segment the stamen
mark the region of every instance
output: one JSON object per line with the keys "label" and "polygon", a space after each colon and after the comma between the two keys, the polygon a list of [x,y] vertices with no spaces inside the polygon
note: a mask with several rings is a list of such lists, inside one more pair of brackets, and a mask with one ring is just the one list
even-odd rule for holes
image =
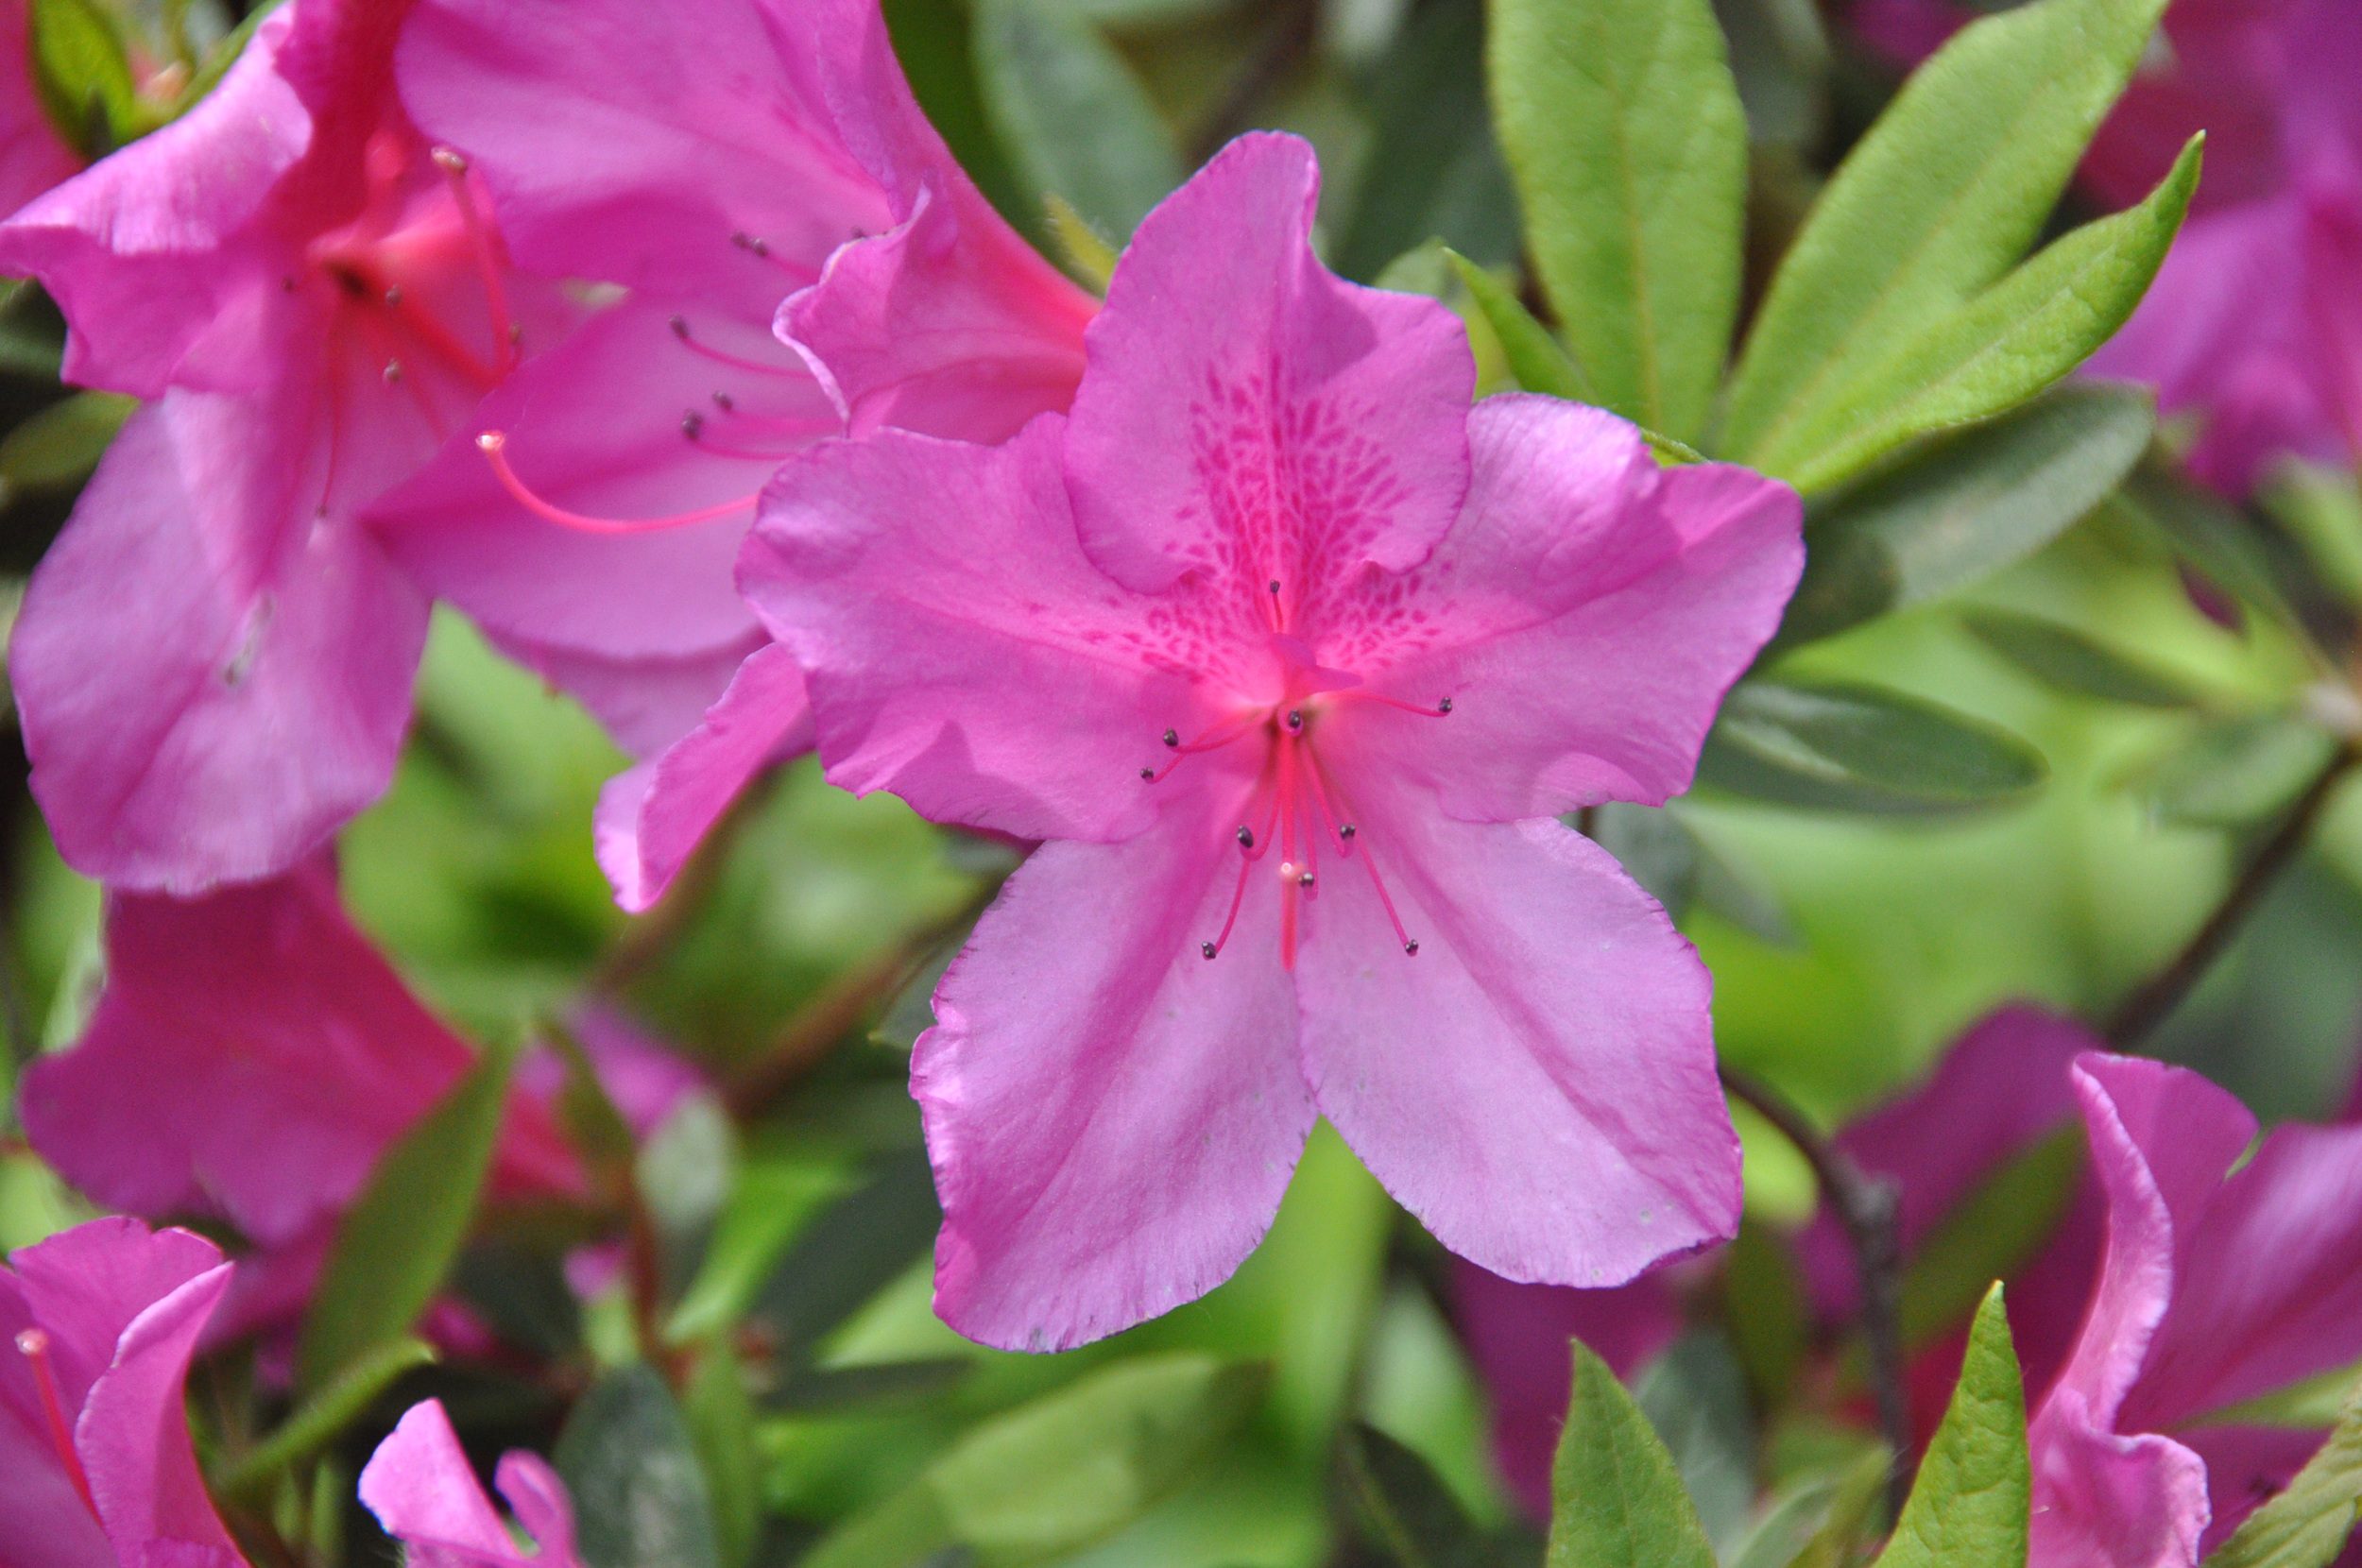
{"label": "stamen", "polygon": [[674,315],[668,321],[670,331],[690,350],[712,362],[754,374],[775,377],[789,377],[796,373],[783,365],[756,360],[709,346],[695,337],[690,322],[683,315]]}
{"label": "stamen", "polygon": [[1267,587],[1270,599],[1269,608],[1273,632],[1284,633],[1286,629],[1285,615],[1281,602],[1282,585],[1279,579],[1269,580]]}
{"label": "stamen", "polygon": [[1252,849],[1256,842],[1256,837],[1252,828],[1242,823],[1237,830],[1236,838],[1242,849]]}
{"label": "stamen", "polygon": [[537,518],[560,526],[594,535],[618,536],[657,532],[713,520],[745,510],[759,499],[753,495],[675,515],[655,518],[620,520],[594,517],[559,507],[536,494],[516,473],[505,454],[505,432],[488,430],[478,436],[477,443],[505,490]]}
{"label": "stamen", "polygon": [[1397,698],[1358,689],[1340,691],[1334,695],[1336,701],[1365,701],[1378,703],[1423,717],[1447,717],[1454,709],[1453,698],[1446,696],[1431,707],[1412,703]]}
{"label": "stamen", "polygon": [[1281,859],[1281,957],[1283,969],[1293,971],[1298,943],[1298,884],[1295,879],[1295,797],[1296,748],[1289,735],[1283,734],[1276,751],[1276,790],[1280,807],[1278,817]]}
{"label": "stamen", "polygon": [[775,452],[753,449],[710,441],[704,438],[704,418],[693,410],[685,414],[680,426],[683,435],[706,453],[721,458],[779,464],[793,453],[792,449]]}
{"label": "stamen", "polygon": [[[1419,949],[1419,942],[1409,937],[1377,865],[1374,856],[1364,853],[1357,857],[1367,870],[1374,888],[1406,955],[1415,957]],[[1334,789],[1333,782],[1326,781],[1318,758],[1314,755],[1309,771],[1315,781],[1314,799],[1325,818],[1334,823],[1330,812],[1329,791]],[[1350,823],[1333,828],[1341,841],[1353,838],[1358,830]],[[1344,850],[1341,844],[1341,854],[1350,854]]]}
{"label": "stamen", "polygon": [[1242,824],[1235,835],[1241,846],[1241,863],[1227,914],[1217,939],[1201,945],[1201,955],[1209,961],[1217,956],[1229,938],[1239,916],[1252,866],[1269,852],[1271,834],[1278,817],[1280,803],[1275,777],[1268,776],[1258,784],[1258,792],[1268,799],[1269,809],[1264,814],[1260,831]]}
{"label": "stamen", "polygon": [[1179,736],[1176,729],[1169,727],[1163,734],[1163,743],[1170,748],[1177,748],[1180,742]]}
{"label": "stamen", "polygon": [[92,1489],[74,1444],[71,1425],[65,1413],[51,1361],[49,1336],[40,1328],[28,1328],[15,1335],[15,1346],[28,1361],[50,1440],[82,1502],[95,1520],[98,1512]]}
{"label": "stamen", "polygon": [[516,367],[521,329],[514,323],[492,230],[477,208],[468,182],[469,162],[453,148],[437,145],[429,156],[445,176],[467,234],[485,293],[495,341],[495,365],[502,375]]}
{"label": "stamen", "polygon": [[1142,768],[1139,776],[1151,783],[1158,782],[1172,774],[1190,756],[1220,749],[1234,742],[1262,722],[1263,714],[1250,710],[1223,723],[1188,743],[1180,743],[1177,731],[1170,729],[1165,732],[1164,744],[1175,752],[1173,759],[1161,769]]}

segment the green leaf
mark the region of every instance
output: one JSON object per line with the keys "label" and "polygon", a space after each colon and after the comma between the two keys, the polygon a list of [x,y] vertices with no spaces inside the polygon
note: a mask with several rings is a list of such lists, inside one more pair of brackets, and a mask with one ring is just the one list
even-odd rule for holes
{"label": "green leaf", "polygon": [[2018,1568],[2027,1563],[2031,1479],[2024,1390],[1998,1286],[1988,1292],[1975,1321],[1958,1387],[1922,1463],[1914,1487],[1886,1549],[1876,1558],[1874,1568]]}
{"label": "green leaf", "polygon": [[1522,389],[1576,401],[1588,401],[1592,395],[1584,374],[1549,332],[1498,277],[1453,250],[1446,256],[1500,343],[1512,375]]}
{"label": "green leaf", "polygon": [[1970,26],[1915,75],[1840,168],[1772,281],[1733,379],[1720,449],[1747,462],[1795,449],[1792,433],[1840,401],[1866,370],[1890,359],[1890,346],[1915,338],[2000,279],[2033,243],[2095,131],[2140,60],[2165,0],[2042,0]]}
{"label": "green leaf", "polygon": [[272,1482],[327,1446],[357,1420],[402,1374],[436,1360],[436,1352],[422,1341],[404,1336],[362,1355],[312,1397],[302,1402],[270,1436],[215,1476],[215,1488],[225,1496],[258,1501]]}
{"label": "green leaf", "polygon": [[1344,1470],[1352,1503],[1365,1535],[1396,1568],[1492,1568],[1497,1552],[1443,1480],[1418,1453],[1367,1423],[1356,1423],[1344,1438]]}
{"label": "green leaf", "polygon": [[1064,197],[1101,235],[1126,240],[1149,209],[1180,183],[1184,172],[1168,130],[1126,63],[1088,23],[1042,0],[981,0],[974,12],[977,73],[988,114],[1013,162],[1041,195]]}
{"label": "green leaf", "polygon": [[1828,107],[1829,43],[1815,0],[1715,0],[1715,10],[1729,43],[1731,63],[1754,145],[1801,151],[1810,148],[1823,133]]}
{"label": "green leaf", "polygon": [[762,1402],[772,1411],[810,1414],[905,1405],[936,1397],[961,1385],[978,1371],[978,1363],[968,1357],[948,1356],[794,1371]]}
{"label": "green leaf", "polygon": [[1900,1318],[1906,1346],[1915,1350],[1950,1332],[1973,1311],[1997,1280],[2005,1279],[2035,1256],[2051,1236],[2071,1198],[2082,1168],[2083,1146],[2081,1129],[2067,1126],[2009,1160],[1943,1220],[1913,1253],[1901,1287]]}
{"label": "green leaf", "polygon": [[733,1349],[724,1339],[715,1339],[702,1353],[684,1391],[682,1413],[710,1491],[718,1560],[723,1568],[744,1568],[752,1557],[760,1534],[763,1510],[757,1463],[754,1406],[747,1393],[745,1370]]}
{"label": "green leaf", "polygon": [[93,471],[121,426],[138,405],[136,400],[110,393],[87,391],[70,394],[17,424],[0,442],[0,483],[9,492],[61,488],[82,483]]}
{"label": "green leaf", "polygon": [[1016,1564],[1045,1561],[1081,1548],[1116,1531],[1185,1482],[1202,1462],[1218,1453],[1259,1401],[1268,1380],[1263,1367],[1192,1353],[1130,1357],[971,1430],[928,1466],[915,1481],[832,1531],[801,1560],[801,1568],[906,1568],[951,1547],[967,1547],[986,1563]]}
{"label": "green leaf", "polygon": [[1823,1520],[1787,1568],[1848,1568],[1859,1560],[1860,1549],[1872,1531],[1893,1461],[1891,1453],[1882,1444],[1873,1446],[1857,1457],[1840,1478]]}
{"label": "green leaf", "polygon": [[388,1150],[340,1221],[304,1328],[298,1357],[298,1389],[316,1390],[405,1335],[440,1288],[469,1233],[497,1143],[516,1048],[512,1045],[487,1048],[474,1066]]}
{"label": "green leaf", "polygon": [[1963,625],[1985,645],[2028,674],[2060,690],[2128,705],[2165,708],[2194,707],[2202,695],[2181,678],[2111,648],[2073,627],[2041,618],[1979,607],[1963,614]]}
{"label": "green leaf", "polygon": [[835,1164],[818,1165],[759,1157],[746,1161],[709,1238],[701,1263],[666,1326],[665,1337],[670,1344],[687,1344],[735,1324],[774,1270],[782,1251],[828,1204],[844,1197],[859,1177]]}
{"label": "green leaf", "polygon": [[2015,406],[2064,377],[2115,332],[2142,299],[2175,236],[2199,178],[2203,135],[2194,137],[2166,179],[2142,204],[2073,231],[1957,311],[1903,338],[1891,353],[1862,369],[1810,418],[1793,423],[1783,443],[1757,451],[1754,464],[1810,493],[1844,481],[1913,436],[1986,418]]}
{"label": "green leaf", "polygon": [[1904,464],[1815,505],[1807,519],[1807,564],[1780,632],[1779,646],[1791,647],[1962,588],[2039,550],[2109,497],[2147,450],[2155,426],[2153,400],[2144,388],[2083,383],[2061,388],[2007,416],[1931,442]]}
{"label": "green leaf", "polygon": [[1679,439],[1695,440],[1703,432],[1722,370],[1738,298],[1747,167],[1745,118],[1709,0],[1494,0],[1488,59],[1498,128],[1526,216],[1529,248],[1544,289],[1572,349],[1606,407]]}
{"label": "green leaf", "polygon": [[1812,1325],[1799,1273],[1784,1241],[1760,1220],[1744,1218],[1726,1254],[1721,1287],[1722,1317],[1758,1407],[1770,1409],[1781,1408],[1807,1355]]}
{"label": "green leaf", "polygon": [[2289,602],[2272,558],[2258,541],[2254,528],[2240,512],[2165,461],[2148,461],[2137,468],[2110,503],[2112,509],[2160,534],[2192,570],[2224,591],[2302,635],[2302,622]]}
{"label": "green leaf", "polygon": [[92,0],[31,0],[26,15],[27,38],[36,87],[44,109],[66,144],[95,159],[134,139],[142,127],[143,111],[122,33],[112,18]]}
{"label": "green leaf", "polygon": [[2336,1560],[2354,1532],[2362,1501],[2362,1386],[2349,1399],[2328,1440],[2282,1491],[2250,1516],[2206,1561],[2206,1568],[2323,1568]]}
{"label": "green leaf", "polygon": [[2327,762],[2336,743],[2319,728],[2294,714],[2256,714],[2206,719],[2192,728],[2184,741],[2131,780],[2134,794],[2157,823],[2186,827],[2242,827],[2269,817],[2292,802]]}
{"label": "green leaf", "polygon": [[881,1163],[874,1178],[821,1213],[779,1259],[747,1308],[747,1317],[766,1329],[790,1354],[806,1357],[826,1335],[861,1308],[924,1254],[941,1221],[929,1167],[922,1150]]}
{"label": "green leaf", "polygon": [[1708,1538],[1720,1543],[1734,1538],[1744,1525],[1755,1501],[1755,1435],[1743,1372],[1728,1342],[1717,1333],[1696,1331],[1684,1337],[1646,1369],[1632,1394],[1666,1446]]}
{"label": "green leaf", "polygon": [[1572,1343],[1574,1366],[1571,1402],[1552,1468],[1553,1516],[1547,1553],[1547,1568],[1714,1568],[1715,1554],[1669,1454],[1646,1417],[1603,1361],[1579,1340]]}
{"label": "green leaf", "polygon": [[2004,730],[1938,706],[1863,685],[1750,679],[1733,690],[1706,744],[1700,779],[1735,794],[1808,810],[1896,814],[1937,814],[1996,804],[2021,797],[2045,780],[2047,766],[2031,745]]}
{"label": "green leaf", "polygon": [[573,1500],[580,1553],[591,1568],[718,1568],[721,1562],[710,1487],[683,1413],[661,1376],[648,1366],[635,1365],[612,1373],[593,1387],[573,1410],[556,1444],[554,1461]]}

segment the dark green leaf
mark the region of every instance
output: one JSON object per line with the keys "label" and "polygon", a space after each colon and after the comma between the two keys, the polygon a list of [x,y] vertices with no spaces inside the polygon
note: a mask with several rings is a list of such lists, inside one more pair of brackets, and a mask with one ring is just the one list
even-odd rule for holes
{"label": "dark green leaf", "polygon": [[2290,629],[2301,626],[2270,555],[2258,542],[2253,526],[2234,508],[2163,462],[2148,462],[2136,469],[2111,503],[2113,508],[2161,534],[2189,566],[2216,587]]}
{"label": "dark green leaf", "polygon": [[591,1568],[720,1568],[710,1490],[682,1412],[659,1373],[645,1366],[632,1366],[602,1379],[578,1404],[557,1440],[554,1461],[573,1500],[580,1553]]}
{"label": "dark green leaf", "polygon": [[2207,719],[2192,728],[2184,741],[2131,781],[2134,793],[2156,821],[2175,826],[2240,827],[2263,820],[2288,805],[2327,762],[2336,742],[2319,728],[2294,714],[2257,714]]}
{"label": "dark green leaf", "polygon": [[1670,810],[1617,802],[1600,806],[1588,813],[1589,834],[1678,922],[1687,912],[1697,884],[1701,845],[1693,833]]}
{"label": "dark green leaf", "polygon": [[1754,144],[1795,149],[1807,148],[1821,137],[1827,112],[1828,41],[1814,0],[1715,0],[1715,10],[1729,43],[1731,63]]}
{"label": "dark green leaf", "polygon": [[1743,461],[1799,452],[1792,433],[1849,396],[1855,382],[2000,279],[2033,243],[2096,129],[2140,60],[2165,0],[2042,0],[1967,27],[1916,74],[1839,170],[1774,278],[1733,380],[1721,448]]}
{"label": "dark green leaf", "polygon": [[69,394],[14,427],[0,442],[0,483],[9,492],[59,488],[77,485],[90,476],[121,426],[138,405],[136,400],[109,393],[88,391]]}
{"label": "dark green leaf", "polygon": [[302,1402],[270,1436],[217,1475],[214,1486],[224,1495],[254,1501],[277,1479],[333,1442],[405,1372],[435,1361],[435,1351],[422,1341],[403,1336],[362,1355],[312,1397]]}
{"label": "dark green leaf", "polygon": [[488,1048],[473,1068],[386,1152],[340,1222],[304,1327],[298,1360],[298,1388],[316,1390],[404,1336],[441,1287],[471,1228],[499,1133],[515,1051],[514,1046]]}
{"label": "dark green leaf", "polygon": [[1747,162],[1744,114],[1709,0],[1493,0],[1490,78],[1499,133],[1525,213],[1529,247],[1544,288],[1576,357],[1605,407],[1686,442],[1701,436],[1724,364],[1738,297]]}
{"label": "dark green leaf", "polygon": [[1125,62],[1088,23],[1042,0],[981,0],[974,12],[977,72],[986,110],[1016,166],[1042,196],[1063,196],[1098,232],[1119,243],[1128,238],[1145,213],[1181,181],[1183,172],[1168,130]]}
{"label": "dark green leaf", "polygon": [[2337,1560],[2356,1529],[2357,1510],[2362,1508],[2362,1387],[2349,1398],[2328,1440],[2281,1492],[2251,1514],[2206,1561],[2206,1568],[2324,1568]]}
{"label": "dark green leaf", "polygon": [[1012,225],[1032,237],[1048,238],[1037,193],[1028,189],[1013,168],[989,120],[978,80],[972,19],[966,0],[883,0],[883,9],[899,63],[928,117],[947,143],[962,169]]}
{"label": "dark green leaf", "polygon": [[1493,1568],[1495,1550],[1446,1485],[1419,1454],[1377,1428],[1358,1422],[1344,1438],[1344,1468],[1351,1500],[1364,1533],[1388,1560],[1401,1568]]}
{"label": "dark green leaf", "polygon": [[2178,677],[2108,647],[2073,627],[2056,622],[1998,610],[1978,608],[1964,613],[1963,623],[1979,640],[2023,672],[2061,690],[2123,704],[2158,707],[2184,707],[2196,705],[2202,695]]}
{"label": "dark green leaf", "polygon": [[747,1394],[745,1368],[726,1340],[717,1339],[706,1347],[685,1389],[682,1413],[710,1491],[718,1560],[722,1568],[745,1568],[754,1552],[763,1517],[757,1463],[754,1407]]}
{"label": "dark green leaf", "polygon": [[2011,1568],[2027,1563],[2030,1496],[2030,1476],[2024,1389],[1998,1287],[1990,1290],[1976,1318],[1959,1383],[1948,1409],[1927,1450],[1893,1536],[1875,1562],[1875,1568]]}
{"label": "dark green leaf", "polygon": [[697,1272],[684,1291],[665,1332],[670,1342],[689,1343],[735,1325],[767,1280],[773,1282],[780,1253],[827,1204],[842,1198],[861,1178],[834,1163],[814,1164],[758,1155],[744,1164],[730,1196],[715,1222]]}
{"label": "dark green leaf", "polygon": [[1906,1344],[1914,1350],[1956,1330],[1994,1286],[2031,1260],[2051,1238],[2082,1170],[2082,1134],[2080,1127],[2067,1127],[2032,1146],[2005,1164],[1940,1223],[1913,1253],[1901,1290],[1900,1313]]}
{"label": "dark green leaf", "polygon": [[1860,1559],[1863,1547],[1882,1515],[1879,1506],[1892,1464],[1892,1457],[1883,1445],[1876,1445],[1859,1456],[1840,1480],[1822,1521],[1793,1559],[1788,1568],[1850,1568]]}
{"label": "dark green leaf", "polygon": [[1720,790],[1760,800],[1816,810],[1930,815],[1999,803],[2022,796],[2044,781],[2047,766],[2028,743],[2004,730],[1940,707],[1872,687],[1840,683],[1807,685],[1756,678],[1740,684],[1727,701],[1703,756],[1700,777]]}
{"label": "dark green leaf", "polygon": [[1552,1469],[1553,1516],[1546,1559],[1549,1568],[1715,1568],[1715,1555],[1672,1458],[1640,1409],[1603,1361],[1579,1341],[1573,1342],[1573,1393]]}
{"label": "dark green leaf", "polygon": [[1897,468],[1816,504],[1808,516],[1806,569],[1781,629],[1779,645],[1794,646],[1961,588],[2038,550],[2102,502],[2140,459],[2154,430],[2153,399],[2143,389],[2085,383],[2060,389],[2010,415],[1932,442]]}
{"label": "dark green leaf", "polygon": [[1785,1242],[1759,1220],[1745,1219],[1726,1253],[1721,1290],[1722,1317],[1758,1406],[1777,1409],[1785,1401],[1807,1351],[1811,1323],[1799,1275]]}
{"label": "dark green leaf", "polygon": [[1729,1343],[1717,1333],[1695,1332],[1686,1336],[1648,1367],[1634,1389],[1634,1396],[1670,1455],[1707,1537],[1719,1542],[1732,1540],[1745,1524],[1755,1498],[1754,1423],[1743,1373]]}
{"label": "dark green leaf", "polygon": [[867,1303],[923,1255],[940,1220],[929,1166],[922,1150],[883,1162],[870,1183],[835,1204],[815,1219],[777,1265],[748,1309],[747,1318],[762,1324],[795,1355],[807,1356],[823,1337]]}

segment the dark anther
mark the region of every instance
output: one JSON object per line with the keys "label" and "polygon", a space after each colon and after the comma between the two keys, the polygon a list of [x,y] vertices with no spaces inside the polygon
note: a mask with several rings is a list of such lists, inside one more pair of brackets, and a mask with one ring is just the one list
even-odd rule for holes
{"label": "dark anther", "polygon": [[1170,748],[1177,748],[1179,744],[1179,737],[1175,729],[1168,728],[1163,734],[1162,739],[1165,745]]}
{"label": "dark anther", "polygon": [[1439,702],[1437,710],[1439,714],[1447,715],[1453,711],[1453,699],[1446,697]]}
{"label": "dark anther", "polygon": [[1279,580],[1274,579],[1268,582],[1268,591],[1274,595],[1277,595],[1281,590],[1282,586]]}
{"label": "dark anther", "polygon": [[1419,950],[1419,943],[1414,939],[1405,942],[1404,950],[1407,956],[1416,956]]}
{"label": "dark anther", "polygon": [[1139,775],[1143,780],[1153,782],[1156,775],[1153,768],[1144,767],[1139,770]]}
{"label": "dark anther", "polygon": [[1315,875],[1311,872],[1308,871],[1300,875],[1298,881],[1300,886],[1309,888],[1315,884]]}
{"label": "dark anther", "polygon": [[1339,829],[1339,837],[1344,840],[1350,840],[1356,836],[1357,830],[1355,825],[1349,823],[1341,826]]}
{"label": "dark anther", "polygon": [[398,307],[403,298],[402,292],[398,284],[386,288],[384,293],[384,302],[388,308]]}
{"label": "dark anther", "polygon": [[1301,710],[1290,710],[1286,717],[1286,726],[1292,732],[1300,732],[1304,724],[1304,719]]}
{"label": "dark anther", "polygon": [[679,315],[674,315],[669,319],[669,327],[676,337],[686,341],[691,335],[690,325],[685,317]]}
{"label": "dark anther", "polygon": [[716,390],[711,395],[711,400],[716,406],[725,412],[733,411],[735,406],[734,401],[730,395],[724,391]]}
{"label": "dark anther", "polygon": [[744,249],[751,249],[753,243],[751,237],[744,231],[736,231],[731,234],[730,242],[734,247]]}
{"label": "dark anther", "polygon": [[766,257],[770,254],[768,244],[764,239],[757,237],[750,243],[749,249],[759,257]]}
{"label": "dark anther", "polygon": [[1256,841],[1254,833],[1250,827],[1242,825],[1237,830],[1236,839],[1242,848],[1252,849]]}
{"label": "dark anther", "polygon": [[681,431],[685,437],[693,442],[698,439],[701,435],[704,422],[703,417],[694,410],[684,412],[680,424]]}
{"label": "dark anther", "polygon": [[1210,961],[1216,957],[1217,949],[1216,945],[1209,941],[1201,943],[1201,953],[1204,959]]}

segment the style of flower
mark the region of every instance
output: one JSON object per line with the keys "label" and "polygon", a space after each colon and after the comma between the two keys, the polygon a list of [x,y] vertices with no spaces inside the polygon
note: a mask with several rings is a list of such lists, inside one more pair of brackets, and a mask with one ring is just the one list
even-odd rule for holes
{"label": "style of flower", "polygon": [[1474,368],[1457,317],[1430,300],[1353,287],[1320,267],[1309,246],[1318,171],[1302,142],[1260,135],[1239,141],[1142,224],[1086,338],[1089,362],[1070,419],[1047,415],[998,449],[885,432],[790,461],[768,493],[740,578],[763,621],[803,667],[828,775],[856,793],[890,788],[929,817],[1040,841],[945,977],[913,1068],[946,1219],[935,1256],[938,1311],[984,1343],[1048,1350],[1089,1340],[1193,1298],[1225,1278],[1267,1228],[1315,1115],[1326,1116],[1377,1175],[1451,1249],[1510,1277],[1610,1285],[1729,1235],[1738,1209],[1737,1150],[1713,1069],[1705,971],[1653,902],[1556,813],[1608,798],[1659,802],[1685,788],[1720,698],[1772,630],[1800,567],[1798,501],[1783,486],[1723,465],[1659,470],[1638,431],[1602,412],[1525,396],[1468,406]]}
{"label": "style of flower", "polygon": [[583,697],[642,762],[611,785],[599,811],[599,854],[628,910],[654,902],[704,831],[758,769],[810,746],[799,676],[732,589],[729,569],[762,486],[782,457],[822,436],[888,424],[972,440],[1000,440],[1038,411],[1064,407],[1082,368],[1080,333],[1095,303],[1027,247],[973,188],[920,112],[901,77],[874,0],[422,0],[399,52],[401,89],[420,124],[468,157],[491,187],[514,254],[533,270],[622,285],[628,296],[510,381],[435,465],[371,512],[387,545],[426,588],[463,607],[498,640]]}
{"label": "style of flower", "polygon": [[2272,1426],[2240,1419],[2239,1406],[2362,1358],[2362,1126],[2283,1126],[2256,1144],[2256,1120],[2234,1097],[2194,1073],[2154,1062],[2093,1054],[2079,1059],[2073,1078],[2108,1207],[2104,1262],[2074,1352],[2032,1419],[2034,1568],[2192,1568],[2258,1504],[2282,1489],[2322,1440],[2322,1431]]}
{"label": "style of flower", "polygon": [[359,1477],[359,1496],[387,1532],[405,1545],[409,1568],[583,1568],[575,1546],[571,1503],[564,1485],[546,1461],[527,1451],[513,1451],[501,1457],[495,1482],[537,1548],[521,1549],[478,1481],[440,1402],[430,1400],[412,1406],[375,1452]]}
{"label": "style of flower", "polygon": [[0,1559],[16,1568],[115,1568],[121,1563],[184,1564],[191,1568],[243,1568],[245,1563],[205,1493],[184,1415],[184,1380],[199,1337],[230,1285],[231,1268],[211,1243],[183,1230],[152,1231],[135,1219],[106,1218],[13,1253],[0,1277]]}

